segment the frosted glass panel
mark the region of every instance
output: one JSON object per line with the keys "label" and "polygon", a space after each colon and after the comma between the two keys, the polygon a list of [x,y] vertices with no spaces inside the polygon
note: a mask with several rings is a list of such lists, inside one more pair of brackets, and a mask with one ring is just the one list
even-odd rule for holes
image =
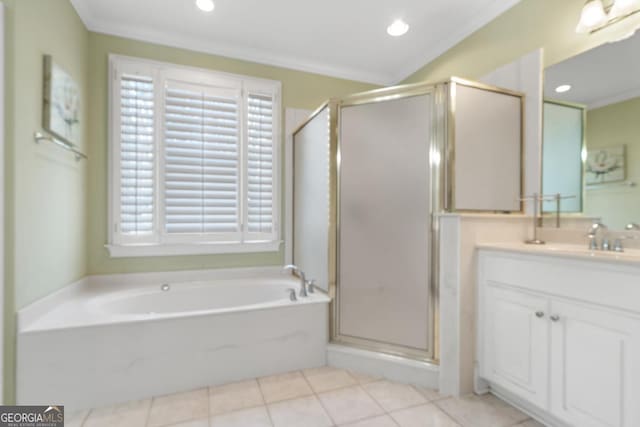
{"label": "frosted glass panel", "polygon": [[329,122],[328,109],[325,109],[305,125],[294,137],[293,147],[294,151],[293,230],[293,261],[306,275],[308,279],[316,279],[317,285],[328,291],[328,243],[329,221]]}
{"label": "frosted glass panel", "polygon": [[[580,212],[582,208],[582,161],[581,157],[583,140],[583,109],[575,107],[544,102],[544,126],[543,133],[544,137],[543,152],[543,194],[560,194],[568,196],[575,196],[575,199],[566,199],[561,201],[561,212]],[[555,211],[556,207],[555,202],[544,202],[544,211]]]}
{"label": "frosted glass panel", "polygon": [[519,211],[521,190],[521,149],[522,141],[521,98],[514,96],[466,86],[456,85],[455,144],[455,175],[454,180],[455,206],[457,210],[508,211]]}
{"label": "frosted glass panel", "polygon": [[429,243],[430,239],[429,178],[430,102],[428,94],[391,101],[346,107],[341,110],[340,126],[341,136],[339,270],[338,274],[339,334],[424,350],[428,350],[429,296]]}

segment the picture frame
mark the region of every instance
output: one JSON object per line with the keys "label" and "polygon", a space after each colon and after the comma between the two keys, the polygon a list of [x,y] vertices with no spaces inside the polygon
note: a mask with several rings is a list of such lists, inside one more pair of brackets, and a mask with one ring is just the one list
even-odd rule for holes
{"label": "picture frame", "polygon": [[75,146],[80,143],[80,93],[79,87],[71,75],[54,61],[51,55],[44,55],[43,60],[43,127],[45,131],[57,138]]}
{"label": "picture frame", "polygon": [[626,145],[601,148],[596,148],[588,150],[586,164],[586,185],[603,184],[624,181],[626,173]]}

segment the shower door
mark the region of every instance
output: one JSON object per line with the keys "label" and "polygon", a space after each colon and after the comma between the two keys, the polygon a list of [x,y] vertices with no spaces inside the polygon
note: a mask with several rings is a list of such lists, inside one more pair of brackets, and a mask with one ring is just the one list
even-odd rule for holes
{"label": "shower door", "polygon": [[430,291],[431,212],[430,205],[431,192],[430,177],[431,93],[394,99],[351,104],[344,102],[340,110],[339,123],[338,236],[337,306],[335,340],[358,345],[381,351],[420,358],[429,358],[431,350],[432,311]]}
{"label": "shower door", "polygon": [[316,281],[317,286],[329,292],[329,260],[330,208],[329,204],[330,168],[330,104],[318,111],[299,129],[293,135],[293,240],[293,261],[306,275],[307,279]]}

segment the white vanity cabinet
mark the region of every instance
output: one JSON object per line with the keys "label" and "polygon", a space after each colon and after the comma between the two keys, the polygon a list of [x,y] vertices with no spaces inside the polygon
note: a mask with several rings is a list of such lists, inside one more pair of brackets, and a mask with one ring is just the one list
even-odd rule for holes
{"label": "white vanity cabinet", "polygon": [[541,253],[515,252],[493,248],[481,248],[479,252],[477,372],[479,379],[487,382],[493,391],[543,419],[550,425],[585,427],[640,427],[640,266],[615,261],[582,259]]}
{"label": "white vanity cabinet", "polygon": [[[640,426],[640,419],[636,416],[640,405],[640,378],[639,374],[640,354],[640,320],[625,314],[594,307],[589,305],[562,301],[552,301],[552,315],[556,320],[551,323],[550,379],[551,390],[550,409],[553,414],[575,426]],[[632,410],[637,413],[632,417]]]}
{"label": "white vanity cabinet", "polygon": [[547,401],[548,379],[548,363],[549,329],[543,317],[548,313],[548,299],[503,287],[490,285],[486,289],[486,319],[484,355],[485,364],[484,369],[488,379],[504,387],[513,393],[538,405],[544,405]]}

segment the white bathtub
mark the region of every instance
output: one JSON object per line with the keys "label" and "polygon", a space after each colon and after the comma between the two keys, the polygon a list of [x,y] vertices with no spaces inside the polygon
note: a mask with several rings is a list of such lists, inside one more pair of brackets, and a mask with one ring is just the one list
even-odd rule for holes
{"label": "white bathtub", "polygon": [[[299,281],[280,274],[277,269],[130,275],[88,278],[31,305],[19,313],[18,330],[17,397],[19,404],[63,404],[73,410],[106,405],[238,380],[325,365],[328,336],[328,297],[320,292],[294,302],[289,300],[289,288],[299,289]],[[165,282],[171,287],[167,292],[161,289]]]}

